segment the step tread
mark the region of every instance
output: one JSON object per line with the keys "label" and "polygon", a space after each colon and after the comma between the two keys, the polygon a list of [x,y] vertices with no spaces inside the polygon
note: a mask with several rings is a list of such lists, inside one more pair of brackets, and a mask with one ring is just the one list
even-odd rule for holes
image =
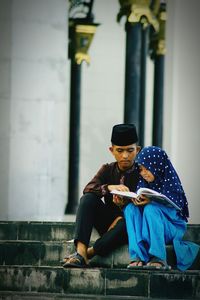
{"label": "step tread", "polygon": [[174,291],[176,291],[176,298],[181,299],[199,299],[200,293],[199,289],[200,279],[200,271],[191,271],[181,272],[177,270],[164,271],[142,270],[114,269],[101,268],[69,269],[64,269],[61,267],[57,267],[7,266],[0,266],[0,291],[32,292],[68,294],[86,294],[100,296],[112,296],[116,295],[152,298],[165,298],[174,299]]}
{"label": "step tread", "polygon": [[[3,296],[3,300],[22,300],[20,299],[28,300],[32,300],[37,299],[46,300],[67,299],[77,299],[82,300],[80,299],[87,300],[128,300],[130,299],[135,300],[133,299],[140,300],[146,300],[150,299],[148,297],[128,296],[119,295],[110,296],[98,295],[97,299],[97,295],[83,294],[69,294],[49,293],[29,292],[6,292],[8,291],[2,292],[0,290],[0,296]],[[154,298],[154,300],[159,300],[158,298]],[[168,300],[163,298],[162,298],[162,300]],[[176,299],[171,299],[174,300]]]}
{"label": "step tread", "polygon": [[[22,300],[20,299],[29,300],[33,300],[37,299],[44,300],[55,300],[59,299],[84,300],[129,300],[147,300],[151,299],[147,297],[129,296],[118,295],[108,296],[98,295],[82,294],[68,294],[48,293],[42,293],[34,292],[36,293],[24,292],[0,292],[0,296],[4,297],[3,298],[2,300]],[[161,298],[155,298],[152,300],[161,300]],[[177,300],[177,298],[169,298],[172,300]],[[166,298],[162,298],[162,300],[169,300]],[[182,298],[182,300],[186,300],[186,298]]]}
{"label": "step tread", "polygon": [[[75,222],[51,222],[43,221],[45,222],[35,221],[30,222],[26,221],[0,221],[0,240],[39,240],[48,241],[55,240],[68,240],[73,239],[74,234]],[[188,224],[187,232],[184,238],[195,242],[200,243],[200,224]],[[97,232],[94,230],[91,238],[94,242],[98,236]]]}
{"label": "step tread", "polygon": [[[74,252],[75,250],[73,241],[0,241],[0,264],[3,265],[44,265],[59,265],[63,258],[66,254],[68,255]],[[99,256],[95,256],[91,261],[92,266],[113,268],[120,267],[125,267],[129,264],[130,260],[128,250],[128,245],[124,245],[115,250],[111,253],[103,258]],[[176,263],[175,255],[172,245],[167,245],[166,247],[168,263],[173,267]]]}

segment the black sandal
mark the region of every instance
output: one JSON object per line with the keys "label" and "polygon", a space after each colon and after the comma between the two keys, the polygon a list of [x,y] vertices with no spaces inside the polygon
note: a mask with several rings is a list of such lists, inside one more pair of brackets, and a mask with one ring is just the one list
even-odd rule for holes
{"label": "black sandal", "polygon": [[[167,264],[167,262],[156,257],[153,257],[144,267],[145,269],[164,270],[171,270],[171,266]],[[151,263],[157,263],[161,265],[159,266],[151,265],[153,264]]]}
{"label": "black sandal", "polygon": [[[134,261],[133,259],[127,267],[129,269],[143,269],[144,265],[144,262],[139,259],[134,259]],[[142,263],[142,265],[138,266],[140,265],[131,265],[134,263],[138,262],[136,263]]]}
{"label": "black sandal", "polygon": [[89,266],[90,265],[86,264],[85,260],[79,253],[75,252],[74,254],[70,255],[67,259],[67,260],[63,265],[64,268],[85,268]]}
{"label": "black sandal", "polygon": [[70,254],[66,254],[63,258],[64,259],[60,260],[60,262],[62,265],[70,258],[75,256],[76,255],[76,251],[75,253],[68,255]]}

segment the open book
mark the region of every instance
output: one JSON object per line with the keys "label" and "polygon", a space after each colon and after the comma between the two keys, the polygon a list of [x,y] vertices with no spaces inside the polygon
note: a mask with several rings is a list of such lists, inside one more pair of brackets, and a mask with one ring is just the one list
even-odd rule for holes
{"label": "open book", "polygon": [[143,195],[147,197],[149,199],[153,201],[158,202],[165,205],[169,207],[173,207],[177,209],[178,210],[180,210],[180,208],[171,200],[166,196],[160,193],[148,188],[141,188],[139,189],[138,189],[137,193],[132,192],[128,191],[121,191],[115,190],[111,191],[111,193],[122,197],[129,198],[136,198],[141,195]]}

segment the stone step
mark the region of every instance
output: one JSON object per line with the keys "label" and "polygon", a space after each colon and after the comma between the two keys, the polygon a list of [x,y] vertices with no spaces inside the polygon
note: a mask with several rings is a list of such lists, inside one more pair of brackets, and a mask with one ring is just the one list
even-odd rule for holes
{"label": "stone step", "polygon": [[[60,242],[56,241],[51,242],[49,241],[45,242],[33,241],[0,241],[0,265],[17,265],[40,266],[59,266],[62,264],[60,262],[66,254],[72,254],[75,250],[73,240],[67,242],[63,241]],[[90,264],[94,267],[115,268],[126,268],[130,261],[128,250],[128,245],[123,245],[125,246],[120,247],[105,257],[96,256],[91,260]],[[175,268],[176,262],[175,254],[172,246],[168,245],[166,248],[167,252],[167,258],[168,264]],[[200,253],[199,255],[193,264],[190,269],[200,270]]]}
{"label": "stone step", "polygon": [[96,296],[96,300],[103,296],[114,297],[120,297],[119,299],[124,299],[120,296],[135,297],[138,299],[144,298],[151,299],[200,299],[200,271],[191,271],[181,272],[173,270],[167,271],[157,271],[118,269],[95,268],[75,269],[64,269],[60,267],[44,267],[22,266],[0,266],[0,295],[11,292],[43,293],[55,293],[63,296],[72,295],[87,295],[92,297]]}
{"label": "stone step", "polygon": [[0,265],[28,265],[39,266],[46,265],[53,266],[61,266],[60,262],[67,252],[67,241],[52,241],[54,242],[49,241],[45,242],[33,241],[0,241]]}
{"label": "stone step", "polygon": [[0,240],[30,240],[49,241],[68,240],[73,238],[74,228],[74,222],[38,222],[16,221],[9,221],[5,222],[0,220]]}
{"label": "stone step", "polygon": [[[84,294],[86,295],[79,294],[81,295],[73,294],[68,294],[48,293],[40,293],[36,292],[32,293],[28,292],[0,292],[0,299],[3,300],[22,300],[20,299],[27,300],[36,300],[34,299],[41,300],[55,300],[59,299],[78,300],[147,300],[151,299],[146,297],[130,296],[121,296],[123,295],[118,296],[114,295],[115,296],[108,296],[92,295]],[[161,300],[158,298],[154,298],[154,300]],[[166,298],[162,298],[162,300],[169,300]],[[171,300],[176,300],[175,298]],[[186,300],[186,298],[184,299],[181,300]]]}
{"label": "stone step", "polygon": [[[100,295],[78,294],[80,295],[74,294],[68,294],[50,293],[30,292],[0,292],[0,299],[3,300],[22,300],[20,299],[27,300],[55,300],[59,299],[78,300],[147,300],[151,299],[147,297],[129,296],[121,296],[123,295],[117,296],[118,295],[111,296],[107,295],[103,296],[104,295]],[[153,298],[153,300],[160,300],[160,298]],[[162,298],[162,300],[169,300],[166,298]],[[182,300],[186,300],[186,297],[185,299],[181,298]],[[175,298],[173,299],[169,298],[172,300],[175,300]]]}
{"label": "stone step", "polygon": [[[150,299],[146,297],[124,296],[120,295],[120,296],[115,295],[113,296],[94,295],[84,294],[78,294],[80,295],[74,294],[68,294],[50,293],[30,292],[0,292],[0,299],[3,300],[22,300],[20,299],[27,300],[36,300],[34,299],[41,300],[55,300],[59,299],[78,300],[131,300],[129,299],[136,300],[147,300]],[[154,298],[154,300],[159,300],[158,298]],[[161,299],[164,300],[168,300],[166,299]]]}
{"label": "stone step", "polygon": [[[73,239],[74,229],[74,222],[37,222],[17,221],[19,222],[11,221],[0,221],[0,240],[28,240],[51,241],[57,241],[68,240]],[[188,224],[188,228],[184,239],[196,242],[200,244],[200,224]],[[98,236],[94,229],[92,237],[92,240],[95,240]]]}

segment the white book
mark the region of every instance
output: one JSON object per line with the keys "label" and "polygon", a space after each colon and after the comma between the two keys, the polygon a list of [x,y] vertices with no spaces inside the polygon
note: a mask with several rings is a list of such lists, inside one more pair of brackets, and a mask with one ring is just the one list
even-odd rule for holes
{"label": "white book", "polygon": [[121,191],[115,190],[111,191],[112,194],[127,198],[132,199],[132,198],[136,198],[141,195],[143,195],[147,197],[149,199],[153,201],[158,202],[165,205],[169,207],[173,207],[177,209],[177,210],[181,210],[174,202],[165,195],[162,194],[158,192],[148,188],[141,188],[135,193],[136,192],[125,191]]}

